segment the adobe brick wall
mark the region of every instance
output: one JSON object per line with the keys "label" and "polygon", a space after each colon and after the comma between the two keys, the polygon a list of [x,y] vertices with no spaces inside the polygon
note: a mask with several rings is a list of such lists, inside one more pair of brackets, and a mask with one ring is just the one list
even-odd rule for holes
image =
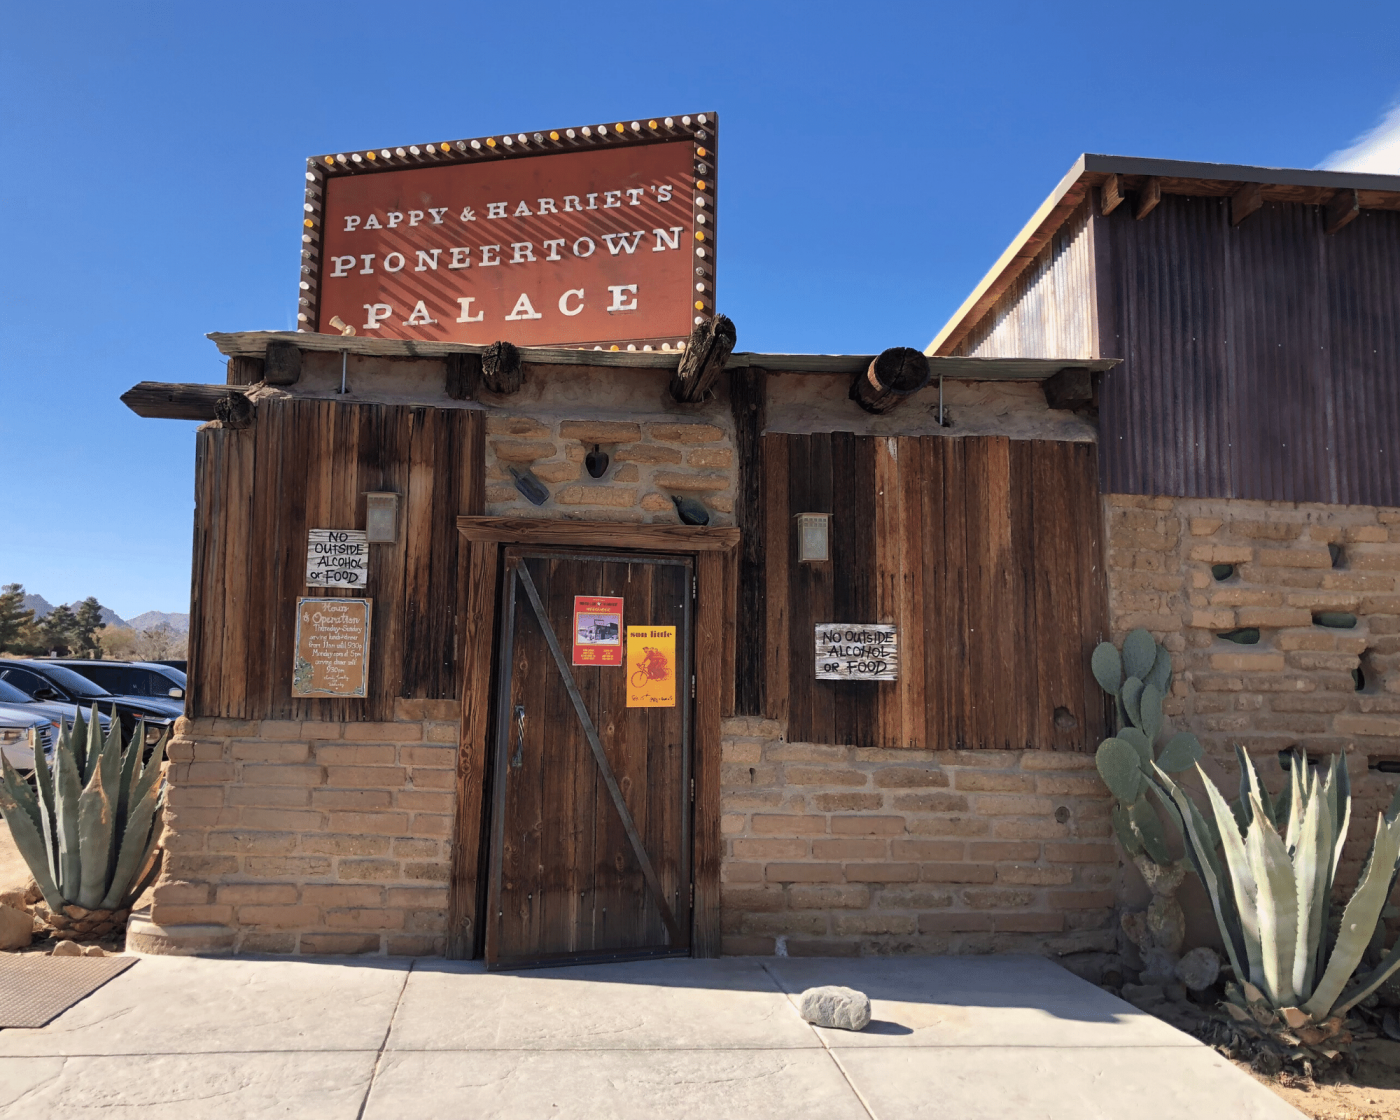
{"label": "adobe brick wall", "polygon": [[724,721],[722,776],[722,871],[723,951],[728,954],[849,955],[1015,951],[1057,955],[1113,951],[1118,854],[1112,842],[1108,798],[1088,754],[1044,751],[955,751],[870,749],[785,742],[775,721],[739,718]]}
{"label": "adobe brick wall", "polygon": [[[487,513],[494,516],[568,517],[618,521],[676,523],[676,510],[670,495],[695,497],[705,503],[715,525],[731,524],[736,476],[731,425],[718,415],[698,419],[632,420],[569,419],[493,412],[487,417]],[[531,469],[551,493],[543,507],[535,507],[518,492],[508,468]],[[594,480],[584,468],[585,457],[596,443],[610,456],[610,466],[602,478]]]}
{"label": "adobe brick wall", "polygon": [[170,746],[169,793],[165,833],[166,861],[154,895],[151,919],[159,927],[206,924],[236,927],[236,951],[262,953],[436,955],[444,953],[448,878],[460,705],[457,701],[398,700],[394,723],[181,719]]}
{"label": "adobe brick wall", "polygon": [[[1133,627],[1146,626],[1173,654],[1176,677],[1166,708],[1176,728],[1195,732],[1207,751],[1207,771],[1233,789],[1239,778],[1232,747],[1238,742],[1251,752],[1266,784],[1277,789],[1283,777],[1276,752],[1300,743],[1316,756],[1346,752],[1355,796],[1351,839],[1345,849],[1341,882],[1354,880],[1374,832],[1375,813],[1387,805],[1400,777],[1369,769],[1377,758],[1400,758],[1400,509],[1318,504],[1106,495],[1104,500],[1112,631],[1118,641]],[[1342,611],[1358,615],[1355,629],[1334,629],[1313,624],[1315,611]],[[1220,633],[1247,626],[1261,629],[1258,645],[1239,645],[1220,638]],[[1234,563],[1236,573],[1222,582],[1212,577],[1211,566]],[[1366,686],[1358,692],[1352,673],[1360,666]],[[1341,546],[1335,567],[1328,545]]]}

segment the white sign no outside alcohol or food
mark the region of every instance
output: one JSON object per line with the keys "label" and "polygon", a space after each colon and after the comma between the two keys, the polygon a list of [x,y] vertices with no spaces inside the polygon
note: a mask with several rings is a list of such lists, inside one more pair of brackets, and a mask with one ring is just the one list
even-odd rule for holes
{"label": "white sign no outside alcohol or food", "polygon": [[819,624],[815,629],[816,680],[854,680],[893,681],[897,679],[898,665],[897,628],[893,625],[844,623]]}
{"label": "white sign no outside alcohol or food", "polygon": [[369,549],[366,531],[360,530],[343,530],[311,529],[309,531],[306,585],[325,587],[362,587],[366,585],[369,573]]}

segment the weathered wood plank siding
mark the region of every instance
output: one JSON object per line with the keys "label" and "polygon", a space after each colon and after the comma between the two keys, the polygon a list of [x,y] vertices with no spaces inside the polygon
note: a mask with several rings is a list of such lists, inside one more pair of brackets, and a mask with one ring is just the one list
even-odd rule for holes
{"label": "weathered wood plank siding", "polygon": [[[790,741],[893,748],[1089,749],[1106,731],[1106,707],[1089,671],[1089,653],[1106,632],[1096,454],[1094,444],[981,438],[865,437],[837,434],[764,436],[764,460],[770,466],[766,562],[769,604],[765,694],[770,718],[787,719]],[[897,683],[814,680],[814,629],[828,622],[879,622],[899,625],[902,669]],[[792,517],[801,512],[833,513],[830,563],[799,563]]]}
{"label": "weathered wood plank siding", "polygon": [[[198,432],[189,715],[246,719],[392,720],[394,698],[457,699],[461,680],[462,570],[456,516],[483,512],[483,420],[479,411],[277,399],[260,402],[254,424],[244,430],[207,427]],[[370,581],[363,593],[375,600],[370,664],[371,690],[367,701],[293,699],[290,692],[295,598],[304,594],[308,529],[362,527],[365,491],[389,491],[401,494],[397,543],[372,545]],[[320,594],[340,598],[350,591],[329,588]]]}

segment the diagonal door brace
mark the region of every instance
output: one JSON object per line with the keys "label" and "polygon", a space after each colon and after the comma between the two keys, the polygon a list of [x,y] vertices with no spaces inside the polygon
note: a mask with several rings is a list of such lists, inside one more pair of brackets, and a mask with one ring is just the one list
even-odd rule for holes
{"label": "diagonal door brace", "polygon": [[523,561],[516,561],[516,572],[526,592],[582,726],[596,762],[649,888],[658,907],[672,945],[679,945],[683,941],[674,915],[625,802],[594,725],[588,713],[566,658],[546,614],[537,590]]}

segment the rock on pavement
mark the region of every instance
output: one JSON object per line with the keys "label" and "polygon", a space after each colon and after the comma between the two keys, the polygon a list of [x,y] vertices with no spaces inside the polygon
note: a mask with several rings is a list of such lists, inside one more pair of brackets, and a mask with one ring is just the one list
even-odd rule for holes
{"label": "rock on pavement", "polygon": [[800,997],[799,1012],[805,1020],[818,1026],[858,1031],[866,1027],[871,1019],[871,1006],[869,998],[863,993],[846,987],[830,985],[807,989]]}

